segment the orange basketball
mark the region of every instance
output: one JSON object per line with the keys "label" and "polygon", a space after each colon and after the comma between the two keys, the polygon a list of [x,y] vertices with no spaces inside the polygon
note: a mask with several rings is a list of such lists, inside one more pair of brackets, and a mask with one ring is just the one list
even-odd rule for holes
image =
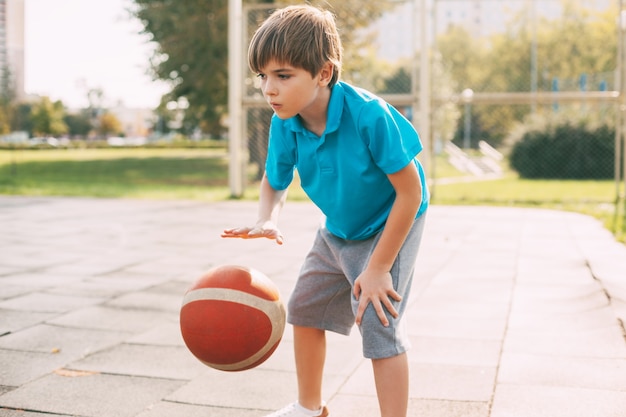
{"label": "orange basketball", "polygon": [[182,336],[187,347],[201,362],[213,368],[225,371],[239,371],[256,367],[268,359],[277,347],[282,337],[285,325],[285,309],[276,286],[269,278],[257,270],[240,266],[226,265],[211,269],[188,289],[184,296],[180,314],[180,325]]}

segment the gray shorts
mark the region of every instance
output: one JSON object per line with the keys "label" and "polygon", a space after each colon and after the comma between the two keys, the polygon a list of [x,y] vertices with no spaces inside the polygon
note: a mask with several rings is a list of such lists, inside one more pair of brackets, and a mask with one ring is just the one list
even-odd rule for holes
{"label": "gray shorts", "polygon": [[[312,249],[306,257],[294,289],[288,303],[288,322],[293,325],[323,329],[348,335],[355,323],[358,302],[352,294],[353,283],[363,270],[380,237],[380,233],[366,240],[346,240],[336,237],[323,227],[318,230]],[[363,356],[373,359],[391,357],[405,352],[411,345],[404,325],[403,316],[409,297],[417,255],[423,231],[426,212],[414,221],[412,228],[393,265],[391,272],[394,289],[403,297],[401,302],[391,301],[399,314],[398,318],[394,318],[387,312],[390,325],[384,328],[371,303],[366,309],[359,329],[363,339]]]}

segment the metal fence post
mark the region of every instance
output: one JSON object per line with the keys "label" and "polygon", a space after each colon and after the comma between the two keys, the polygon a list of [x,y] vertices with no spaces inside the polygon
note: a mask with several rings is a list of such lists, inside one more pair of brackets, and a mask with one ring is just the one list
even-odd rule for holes
{"label": "metal fence post", "polygon": [[242,93],[243,65],[243,11],[242,0],[229,0],[228,7],[228,67],[229,71],[228,92],[229,122],[229,184],[232,197],[242,197],[245,181],[245,167],[246,163],[242,146],[243,142],[243,97]]}

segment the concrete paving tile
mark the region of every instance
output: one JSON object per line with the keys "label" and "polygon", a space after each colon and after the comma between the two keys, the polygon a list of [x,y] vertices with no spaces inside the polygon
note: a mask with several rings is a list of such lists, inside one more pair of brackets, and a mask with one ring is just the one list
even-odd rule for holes
{"label": "concrete paving tile", "polygon": [[595,329],[583,332],[557,332],[545,331],[541,332],[524,330],[509,329],[502,350],[507,353],[519,353],[543,355],[555,355],[604,358],[626,358],[626,346],[621,328],[616,323],[614,326]]}
{"label": "concrete paving tile", "polygon": [[[364,362],[371,363],[363,357],[361,337],[357,329],[353,328],[351,335],[347,336],[327,332],[326,336],[327,340],[327,351],[325,369],[325,373],[329,375],[334,375],[346,377],[354,372],[354,370]],[[290,368],[296,370],[293,362]]]}
{"label": "concrete paving tile", "polygon": [[[603,288],[609,293],[612,302],[619,302],[626,303],[626,281],[620,273],[620,278],[610,279],[602,279],[601,283]],[[616,271],[622,271],[622,275],[626,269],[626,264],[624,267],[616,270]]]}
{"label": "concrete paving tile", "polygon": [[410,306],[406,313],[408,317],[428,317],[432,316],[452,318],[460,317],[477,320],[488,319],[499,319],[507,316],[510,308],[508,300],[494,300],[490,303],[478,302],[471,299],[455,301],[454,303],[443,303],[438,298],[425,295],[418,299],[415,303]]}
{"label": "concrete paving tile", "polygon": [[596,280],[590,279],[583,282],[558,282],[550,281],[536,284],[530,283],[516,283],[515,296],[514,300],[518,300],[522,301],[526,299],[546,301],[583,299],[596,296],[603,288]]}
{"label": "concrete paving tile", "polygon": [[610,306],[605,307],[588,311],[581,311],[572,313],[554,314],[547,315],[543,312],[527,311],[517,311],[509,317],[508,328],[512,330],[530,331],[537,332],[553,332],[568,333],[583,332],[608,327],[613,327],[616,323],[616,315],[614,309]]}
{"label": "concrete paving tile", "polygon": [[156,346],[125,344],[121,344],[93,354],[66,365],[70,369],[112,374],[183,380],[190,380],[206,371],[207,367],[195,358],[185,347],[169,346]]}
{"label": "concrete paving tile", "polygon": [[133,417],[165,396],[179,388],[184,382],[173,380],[97,374],[73,374],[69,372],[59,371],[22,386],[10,392],[0,396],[0,406],[50,413],[88,417]]}
{"label": "concrete paving tile", "polygon": [[233,373],[211,370],[188,383],[175,392],[164,398],[169,401],[216,407],[254,409],[272,411],[283,407],[297,398],[296,381],[295,372],[281,372],[253,369],[245,371]]}
{"label": "concrete paving tile", "polygon": [[167,322],[150,329],[144,332],[138,334],[126,340],[127,343],[150,345],[177,346],[184,346],[184,341],[182,337],[178,320],[172,317],[173,318],[168,318]]}
{"label": "concrete paving tile", "polygon": [[181,259],[181,257],[177,257],[174,259],[163,258],[146,262],[137,263],[124,268],[124,271],[132,273],[151,274],[164,277],[164,278],[171,279],[175,278],[179,276],[190,268],[198,270],[202,269],[209,262],[205,260],[202,260],[193,268],[187,259]]}
{"label": "concrete paving tile", "polygon": [[126,332],[67,328],[42,324],[25,329],[0,338],[0,348],[6,349],[19,350],[27,352],[55,353],[62,352],[77,357],[83,357],[107,347],[118,343],[128,336]]}
{"label": "concrete paving tile", "polygon": [[152,311],[130,310],[126,310],[103,306],[96,306],[83,309],[75,310],[49,321],[49,323],[61,326],[84,328],[109,330],[140,333],[161,324],[170,319],[171,315],[165,313]]}
{"label": "concrete paving tile", "polygon": [[[46,353],[34,352],[25,352],[12,350],[0,349],[0,363],[4,364],[0,368],[0,385],[7,386],[18,387],[43,376],[63,366],[68,362],[76,358],[62,352],[56,353],[50,352]],[[0,400],[0,406],[4,405]]]}
{"label": "concrete paving tile", "polygon": [[416,336],[411,337],[412,347],[408,353],[410,362],[421,363],[444,364],[454,365],[488,367],[497,367],[499,363],[502,342],[499,340],[481,340],[441,337],[433,337]]}
{"label": "concrete paving tile", "polygon": [[49,313],[33,312],[13,310],[0,309],[0,336],[20,330],[43,322],[58,315],[55,313]]}
{"label": "concrete paving tile", "polygon": [[34,292],[2,301],[0,301],[0,309],[7,309],[40,312],[52,312],[61,313],[88,306],[97,304],[105,300],[92,297],[79,297],[51,294],[40,292]]}
{"label": "concrete paving tile", "polygon": [[590,259],[589,262],[591,270],[595,278],[604,284],[608,283],[624,286],[623,272],[626,268],[626,246],[622,245],[612,253],[603,252],[600,259]]}
{"label": "concrete paving tile", "polygon": [[133,309],[147,311],[158,311],[177,314],[180,312],[183,296],[183,294],[175,294],[173,295],[144,291],[120,295],[120,296],[105,303],[106,306],[123,309]]}
{"label": "concrete paving tile", "polygon": [[[42,245],[37,248],[31,245],[28,251],[20,251],[18,246],[12,253],[3,254],[3,262],[6,266],[18,270],[40,270],[48,268],[54,268],[60,265],[65,265],[69,263],[75,262],[80,260],[80,256],[72,251],[61,253],[50,251],[49,247]],[[53,244],[57,244],[56,240]]]}
{"label": "concrete paving tile", "polygon": [[421,399],[409,399],[409,412],[407,417],[488,417],[490,409],[488,402],[462,401],[448,401]]}
{"label": "concrete paving tile", "polygon": [[100,282],[109,283],[114,288],[123,289],[127,292],[136,291],[149,288],[162,283],[167,282],[172,278],[156,274],[137,273],[133,273],[126,270],[120,270],[88,278],[94,282]]}
{"label": "concrete paving tile", "polygon": [[541,260],[534,258],[525,258],[521,257],[519,261],[516,278],[517,284],[534,284],[541,285],[546,283],[555,284],[574,285],[578,284],[585,285],[592,281],[592,276],[589,270],[584,263],[577,260],[575,264],[570,264],[548,260]]}
{"label": "concrete paving tile", "polygon": [[77,276],[81,277],[102,275],[114,272],[123,269],[130,265],[127,263],[121,263],[113,264],[109,262],[97,263],[90,261],[81,261],[79,262],[67,263],[60,265],[46,268],[47,273],[62,275]]}
{"label": "concrete paving tile", "polygon": [[[447,262],[441,271],[439,271],[433,282],[447,282],[453,280],[463,281],[464,279],[471,280],[495,279],[507,281],[512,280],[514,276],[514,263],[506,261],[504,265],[494,265],[495,259],[493,255],[486,256],[478,252],[470,252],[468,247],[464,245],[463,250],[467,251],[462,255],[457,254]],[[488,274],[484,269],[484,265],[490,265],[491,269]],[[495,274],[499,271],[500,275]]]}
{"label": "concrete paving tile", "polygon": [[31,412],[20,410],[15,410],[5,409],[0,407],[0,416],[5,417],[49,417],[62,416],[58,414],[43,413]]}
{"label": "concrete paving tile", "polygon": [[611,307],[615,314],[616,318],[620,321],[620,325],[621,327],[625,327],[626,321],[626,301],[616,300],[614,300],[611,305]]}
{"label": "concrete paving tile", "polygon": [[599,390],[576,388],[500,384],[496,390],[492,408],[491,417],[623,417],[626,409],[626,392],[607,390]]}
{"label": "concrete paving tile", "polygon": [[424,297],[435,298],[451,305],[457,302],[470,299],[475,302],[482,303],[490,303],[499,300],[509,300],[513,287],[513,279],[507,280],[474,279],[470,280],[464,279],[454,278],[449,282],[442,280],[438,277],[437,281],[432,283],[426,291]]}
{"label": "concrete paving tile", "polygon": [[236,408],[226,409],[222,407],[212,407],[193,405],[162,401],[150,407],[137,415],[136,417],[171,417],[175,416],[188,417],[261,417],[267,415],[267,411],[242,409],[243,408]]}
{"label": "concrete paving tile", "polygon": [[450,317],[434,315],[430,316],[426,314],[419,315],[409,312],[407,315],[407,326],[409,335],[414,336],[445,337],[467,339],[500,340],[503,338],[506,327],[506,317],[482,319],[477,319],[470,317]]}
{"label": "concrete paving tile", "polygon": [[32,291],[32,288],[26,286],[10,284],[4,284],[0,278],[0,300],[12,298],[26,294]]}
{"label": "concrete paving tile", "polygon": [[46,290],[47,293],[53,294],[74,296],[95,297],[103,299],[108,299],[119,296],[124,293],[145,288],[148,285],[125,281],[108,280],[100,278],[87,278],[67,285],[51,287]]}
{"label": "concrete paving tile", "polygon": [[181,299],[190,286],[192,281],[187,279],[182,279],[178,279],[164,282],[151,287],[147,290],[151,293],[161,294],[176,295],[180,296]]}
{"label": "concrete paving tile", "polygon": [[425,364],[410,363],[410,375],[411,381],[410,398],[424,398],[445,400],[466,401],[486,402],[491,400],[495,384],[496,368],[488,367],[459,366],[451,365]]}
{"label": "concrete paving tile", "polygon": [[503,353],[498,376],[498,383],[524,385],[539,385],[588,388],[621,391],[626,391],[626,358],[613,359],[597,358],[564,357]]}
{"label": "concrete paving tile", "polygon": [[[410,398],[416,398],[442,400],[488,402],[491,398],[495,384],[496,368],[463,366],[456,365],[421,363],[410,362],[410,387],[409,394]],[[355,395],[367,395],[372,396],[376,395],[373,373],[370,363],[363,363],[341,389],[340,394]]]}
{"label": "concrete paving tile", "polygon": [[[195,379],[171,395],[167,396],[164,400],[214,407],[220,407],[261,410],[272,411],[281,408],[297,399],[296,380],[295,372],[281,372],[257,368],[240,372],[224,372],[211,369],[206,373]],[[345,378],[331,375],[324,375],[323,398],[329,398],[339,389]]]}
{"label": "concrete paving tile", "polygon": [[599,285],[592,283],[594,285],[586,286],[584,288],[568,286],[559,287],[551,286],[536,286],[532,288],[523,285],[518,288],[513,298],[512,305],[511,314],[515,314],[519,311],[532,311],[537,313],[554,314],[584,312],[605,307],[610,303],[603,290]]}
{"label": "concrete paving tile", "polygon": [[25,269],[19,267],[4,265],[0,265],[0,278],[8,276],[22,272]]}
{"label": "concrete paving tile", "polygon": [[2,277],[0,283],[3,285],[18,285],[32,288],[34,290],[41,290],[54,287],[61,286],[71,285],[76,283],[82,281],[83,277],[77,276],[59,275],[55,275],[40,271],[36,272],[32,272],[26,271]]}
{"label": "concrete paving tile", "polygon": [[[258,366],[258,370],[267,370],[285,372],[294,372],[295,368],[295,361],[293,351],[293,340],[281,340],[279,345],[270,358],[268,358],[265,362]],[[329,364],[330,360],[327,359],[327,364],[326,368],[328,372],[332,372],[337,373],[333,364]]]}
{"label": "concrete paving tile", "polygon": [[[339,394],[328,401],[328,408],[331,417],[335,416],[346,417],[380,417],[378,399],[375,395],[359,395]],[[409,410],[408,417],[413,417],[412,410]]]}

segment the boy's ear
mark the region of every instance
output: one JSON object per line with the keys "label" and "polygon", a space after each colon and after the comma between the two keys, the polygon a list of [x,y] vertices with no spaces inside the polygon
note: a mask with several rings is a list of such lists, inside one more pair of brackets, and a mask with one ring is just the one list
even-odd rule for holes
{"label": "boy's ear", "polygon": [[320,85],[324,87],[328,85],[330,82],[332,78],[334,70],[334,65],[330,62],[326,62],[323,66],[320,72],[320,77],[319,81]]}

